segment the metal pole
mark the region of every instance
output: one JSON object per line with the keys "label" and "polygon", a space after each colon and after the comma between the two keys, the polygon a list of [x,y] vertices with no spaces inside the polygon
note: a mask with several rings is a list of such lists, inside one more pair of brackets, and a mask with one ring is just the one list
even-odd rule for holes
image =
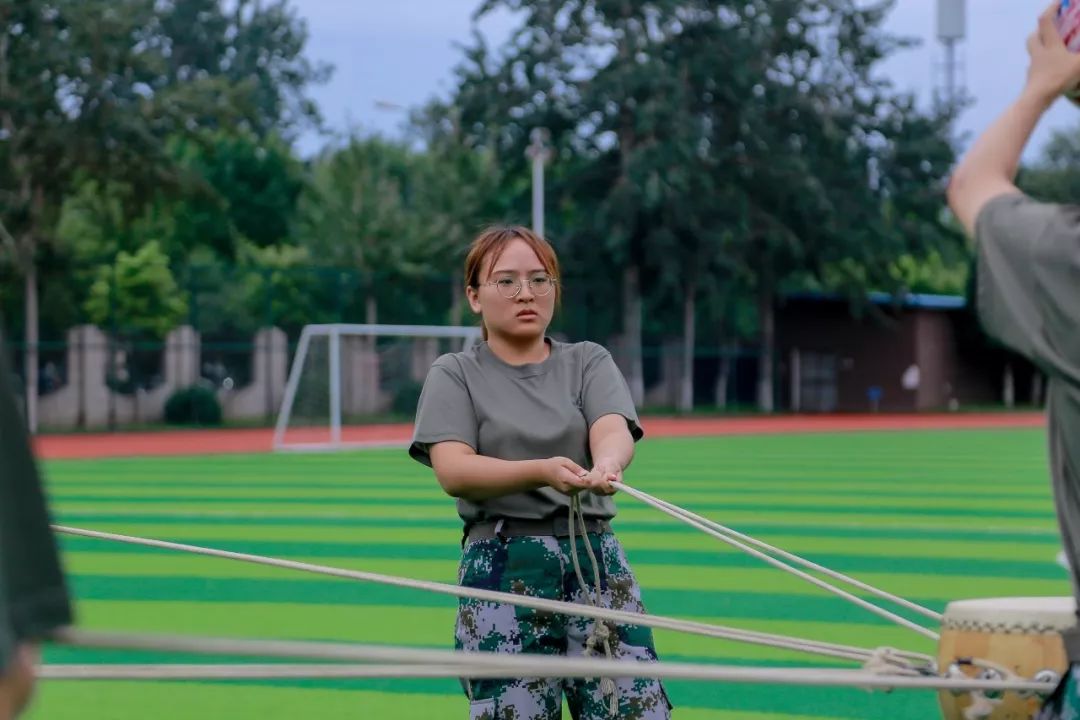
{"label": "metal pole", "polygon": [[299,385],[312,335],[312,330],[310,326],[304,328],[298,342],[298,346],[289,375],[276,424],[273,445],[276,450],[283,447],[288,426]]}
{"label": "metal pole", "polygon": [[342,421],[341,384],[340,329],[336,326],[331,329],[329,340],[329,371],[330,375],[329,390],[330,396],[331,444],[336,447],[340,446],[342,437]]}
{"label": "metal pole", "polygon": [[956,52],[956,43],[954,39],[945,40],[946,67],[945,71],[946,75],[946,102],[950,108],[954,108],[957,102],[957,75]]}
{"label": "metal pole", "polygon": [[526,151],[526,156],[532,159],[532,225],[533,231],[542,237],[545,231],[544,204],[545,191],[544,186],[544,165],[551,157],[552,153],[547,144],[550,137],[549,131],[545,128],[534,128],[530,135],[531,142]]}

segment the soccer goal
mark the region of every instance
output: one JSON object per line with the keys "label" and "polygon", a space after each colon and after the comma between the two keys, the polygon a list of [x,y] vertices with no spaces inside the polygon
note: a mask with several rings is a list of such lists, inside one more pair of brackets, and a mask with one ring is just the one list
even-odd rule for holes
{"label": "soccer goal", "polygon": [[404,420],[414,413],[423,381],[432,363],[441,354],[463,350],[482,339],[480,327],[358,324],[307,325],[302,331],[288,377],[274,432],[274,450],[327,450],[372,445],[370,439],[351,438],[350,426],[377,418],[393,417]]}

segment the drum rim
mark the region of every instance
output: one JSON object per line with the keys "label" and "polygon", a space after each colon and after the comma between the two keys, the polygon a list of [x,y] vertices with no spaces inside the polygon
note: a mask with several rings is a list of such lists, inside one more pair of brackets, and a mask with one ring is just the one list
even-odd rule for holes
{"label": "drum rim", "polygon": [[942,628],[949,630],[1011,633],[1037,633],[1060,632],[1077,624],[1076,610],[1078,605],[1072,596],[1033,596],[1029,597],[1011,597],[979,598],[949,602],[941,622]]}

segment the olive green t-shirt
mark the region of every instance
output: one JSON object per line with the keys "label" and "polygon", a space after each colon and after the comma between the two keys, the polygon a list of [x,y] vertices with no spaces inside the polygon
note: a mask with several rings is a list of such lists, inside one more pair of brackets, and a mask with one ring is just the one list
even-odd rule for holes
{"label": "olive green t-shirt", "polygon": [[[606,348],[590,342],[568,344],[549,340],[550,354],[543,362],[516,366],[500,360],[484,342],[466,351],[440,356],[429,371],[419,402],[410,456],[430,467],[430,446],[447,440],[466,443],[481,455],[510,461],[565,456],[588,470],[593,465],[589,446],[589,428],[601,417],[612,413],[623,416],[635,441],[644,437],[627,384]],[[495,518],[543,519],[569,507],[569,497],[547,487],[475,503],[458,498],[457,511],[466,523]],[[616,514],[613,499],[591,493],[582,493],[582,511],[588,517],[610,519]]]}
{"label": "olive green t-shirt", "polygon": [[10,388],[11,373],[0,349],[0,669],[10,661],[13,648],[20,641],[42,639],[54,629],[71,624],[72,616],[67,587],[60,565],[57,546],[50,527],[50,518],[27,435]]}
{"label": "olive green t-shirt", "polygon": [[993,199],[978,214],[975,237],[978,245],[977,306],[981,322],[989,334],[1032,361],[1047,377],[1047,409],[1051,479],[1058,520],[1067,557],[1074,572],[1074,595],[1080,598],[1075,576],[1080,569],[1080,207],[1039,202],[1017,192]]}

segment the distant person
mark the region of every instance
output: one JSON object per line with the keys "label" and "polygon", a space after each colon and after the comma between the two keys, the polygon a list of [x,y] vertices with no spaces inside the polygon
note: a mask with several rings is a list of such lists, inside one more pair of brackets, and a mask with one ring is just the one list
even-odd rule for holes
{"label": "distant person", "polygon": [[[455,498],[464,529],[460,585],[589,604],[598,592],[603,607],[643,614],[639,587],[610,523],[617,510],[611,497],[633,457],[635,442],[644,435],[627,385],[608,351],[593,342],[561,343],[546,335],[560,296],[558,260],[551,244],[524,227],[495,227],[483,233],[473,242],[465,264],[466,295],[471,309],[482,317],[484,341],[463,352],[441,356],[429,371],[418,407],[411,456],[432,468],[445,492]],[[656,661],[652,631],[644,627],[618,626],[495,603],[461,600],[456,627],[456,647],[465,650],[579,656],[590,646],[595,657],[627,660]],[[575,720],[607,720],[612,717],[656,720],[669,718],[671,708],[661,682],[649,679],[508,679],[463,681],[473,719],[560,720],[564,693]],[[579,499],[588,537],[572,546],[568,537],[572,498]],[[575,546],[585,585],[577,579],[571,548]]]}
{"label": "distant person", "polygon": [[72,615],[68,591],[61,568],[44,496],[26,432],[8,382],[11,376],[0,347],[0,720],[15,718],[27,705],[32,693],[38,643],[56,629],[71,624]]}
{"label": "distant person", "polygon": [[920,367],[916,364],[912,364],[902,373],[901,380],[901,386],[905,391],[916,392],[920,386],[921,376]]}
{"label": "distant person", "polygon": [[[1048,378],[1048,426],[1051,475],[1058,519],[1069,568],[1080,567],[1080,380],[1080,206],[1040,202],[1025,195],[1014,184],[1023,151],[1041,117],[1060,96],[1080,84],[1080,56],[1069,52],[1062,40],[1055,23],[1058,6],[1057,2],[1039,18],[1037,30],[1027,41],[1030,60],[1026,83],[1017,98],[977,141],[954,174],[948,190],[949,205],[977,245],[977,307],[983,325],[993,337],[1032,360]],[[1038,717],[1047,720],[1080,717],[1080,633],[1074,631],[1064,634],[1071,668]],[[1080,598],[1080,591],[1074,578],[1073,595]]]}

